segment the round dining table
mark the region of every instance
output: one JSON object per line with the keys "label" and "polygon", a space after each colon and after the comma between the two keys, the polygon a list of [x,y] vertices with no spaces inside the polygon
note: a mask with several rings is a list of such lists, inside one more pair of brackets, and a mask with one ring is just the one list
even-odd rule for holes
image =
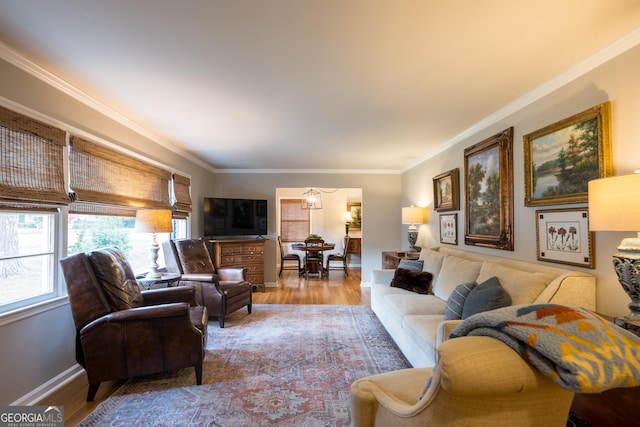
{"label": "round dining table", "polygon": [[[303,251],[307,253],[333,250],[335,247],[335,243],[330,243],[324,242],[321,248],[319,245],[308,245],[304,243],[298,243],[291,245],[291,250]],[[321,278],[325,278],[328,277],[328,271],[325,266],[324,261],[320,263],[320,269],[317,272],[316,264],[312,264],[305,262],[302,268],[299,273],[301,275],[305,274],[308,278],[308,273],[319,273]]]}

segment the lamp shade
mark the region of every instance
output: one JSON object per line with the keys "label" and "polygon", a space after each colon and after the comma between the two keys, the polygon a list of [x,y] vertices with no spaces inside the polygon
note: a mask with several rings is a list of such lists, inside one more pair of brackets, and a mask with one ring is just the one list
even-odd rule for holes
{"label": "lamp shade", "polygon": [[426,209],[424,208],[412,206],[413,207],[402,207],[402,224],[421,224],[425,223],[426,219]]}
{"label": "lamp shade", "polygon": [[640,173],[593,180],[588,183],[589,223],[590,231],[640,231]]}
{"label": "lamp shade", "polygon": [[344,221],[348,223],[353,221],[353,219],[350,211],[346,211],[344,214]]}
{"label": "lamp shade", "polygon": [[172,214],[171,210],[139,210],[136,212],[135,231],[141,233],[161,233],[172,232]]}

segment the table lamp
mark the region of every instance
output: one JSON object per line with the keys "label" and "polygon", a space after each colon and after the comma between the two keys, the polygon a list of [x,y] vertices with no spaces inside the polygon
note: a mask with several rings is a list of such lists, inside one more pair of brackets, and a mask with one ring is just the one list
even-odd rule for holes
{"label": "table lamp", "polygon": [[634,174],[593,180],[588,183],[589,219],[589,227],[591,231],[634,231],[638,233],[637,238],[624,238],[618,247],[618,251],[613,257],[613,266],[619,281],[625,291],[631,297],[630,312],[624,319],[640,325],[640,174],[640,170]]}
{"label": "table lamp", "polygon": [[158,271],[159,267],[157,263],[159,249],[159,245],[156,237],[156,233],[161,233],[172,232],[172,210],[138,210],[136,213],[135,232],[142,233],[152,233],[152,240],[149,257],[150,262],[146,276],[147,279],[158,279],[162,276]]}
{"label": "table lamp", "polygon": [[346,211],[344,214],[345,228],[345,235],[348,235],[349,233],[349,225],[353,220],[352,216],[350,211]]}
{"label": "table lamp", "polygon": [[421,224],[425,223],[426,219],[426,209],[419,207],[412,206],[410,207],[402,207],[402,224],[409,224],[408,233],[408,239],[410,246],[410,250],[412,251],[416,250],[415,245],[417,240],[418,232],[416,224]]}

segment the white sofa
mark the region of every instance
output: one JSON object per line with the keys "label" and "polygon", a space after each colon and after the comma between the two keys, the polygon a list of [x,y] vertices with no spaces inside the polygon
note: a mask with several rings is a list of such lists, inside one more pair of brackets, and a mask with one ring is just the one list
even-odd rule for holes
{"label": "white sofa", "polygon": [[478,283],[495,276],[512,299],[512,305],[535,303],[552,303],[578,306],[595,311],[596,279],[593,275],[573,270],[472,252],[448,247],[424,248],[419,257],[424,262],[423,270],[433,274],[433,295],[421,294],[390,286],[395,270],[374,270],[372,274],[371,307],[379,319],[413,367],[434,367],[436,360],[436,348],[461,321],[457,320],[444,320],[447,300],[455,288],[462,283],[474,281]]}

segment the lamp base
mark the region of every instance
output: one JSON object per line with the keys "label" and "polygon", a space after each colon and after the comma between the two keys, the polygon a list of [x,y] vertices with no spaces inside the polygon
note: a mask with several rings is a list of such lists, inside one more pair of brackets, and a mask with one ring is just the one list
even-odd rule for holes
{"label": "lamp base", "polygon": [[407,235],[408,237],[408,241],[410,245],[410,249],[411,251],[415,251],[416,249],[415,245],[417,241],[418,232],[417,231],[409,230]]}
{"label": "lamp base", "polygon": [[627,257],[627,256],[620,253],[613,256],[613,266],[619,281],[625,291],[631,297],[631,302],[629,305],[630,313],[623,319],[627,320],[639,322],[640,320],[640,259]]}
{"label": "lamp base", "polygon": [[149,249],[149,259],[150,263],[149,265],[147,275],[146,273],[145,278],[150,279],[158,279],[162,277],[160,272],[158,272],[159,266],[157,262],[158,258],[159,249],[160,249],[155,233],[153,233],[152,238],[153,238],[152,243]]}

